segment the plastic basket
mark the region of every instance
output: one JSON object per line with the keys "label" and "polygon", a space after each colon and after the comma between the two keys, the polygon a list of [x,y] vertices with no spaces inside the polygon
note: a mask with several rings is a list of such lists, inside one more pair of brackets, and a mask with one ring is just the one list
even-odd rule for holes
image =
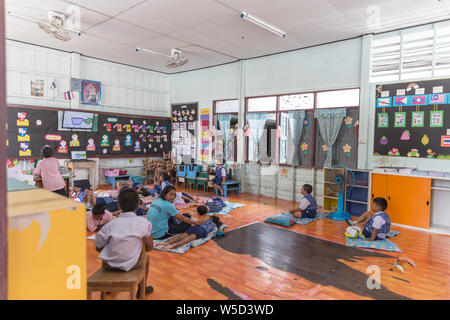
{"label": "plastic basket", "polygon": [[104,175],[108,177],[109,175],[109,177],[118,176],[120,171],[118,170],[120,169],[113,169],[107,168],[105,169],[104,170]]}
{"label": "plastic basket", "polygon": [[119,170],[119,175],[126,175],[127,174],[127,170]]}

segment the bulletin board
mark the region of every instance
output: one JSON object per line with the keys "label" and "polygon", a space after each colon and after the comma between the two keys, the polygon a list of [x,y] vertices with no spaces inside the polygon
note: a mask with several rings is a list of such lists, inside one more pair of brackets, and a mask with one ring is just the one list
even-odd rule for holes
{"label": "bulletin board", "polygon": [[392,84],[381,84],[376,86],[374,149],[374,154],[393,157],[427,158],[450,159],[450,79],[408,82]]}
{"label": "bulletin board", "polygon": [[195,124],[198,119],[198,103],[192,103],[190,104],[176,104],[172,105],[172,114],[171,112],[172,120],[172,154],[177,156],[177,162],[180,163],[185,159],[190,157],[191,161],[194,161],[196,154],[196,128]]}
{"label": "bulletin board", "polygon": [[[86,151],[87,157],[130,157],[161,156],[171,150],[171,118],[165,118],[138,116],[123,114],[110,114],[85,110],[81,110],[31,107],[27,106],[8,106],[7,136],[8,158],[35,158],[40,157],[40,150],[43,145],[49,145],[53,148],[56,157],[64,158],[71,156],[71,151]],[[92,130],[62,129],[64,110],[73,112],[90,113],[94,114]]]}

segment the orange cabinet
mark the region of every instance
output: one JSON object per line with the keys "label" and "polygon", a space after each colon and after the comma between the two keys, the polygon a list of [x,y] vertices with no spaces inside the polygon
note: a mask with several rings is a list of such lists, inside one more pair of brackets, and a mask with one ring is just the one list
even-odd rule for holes
{"label": "orange cabinet", "polygon": [[430,228],[430,212],[431,190],[431,179],[427,178],[411,177],[380,174],[372,174],[372,190],[371,194],[372,198],[383,197],[388,201],[388,207],[386,211],[391,218],[391,222],[406,225],[422,228]]}

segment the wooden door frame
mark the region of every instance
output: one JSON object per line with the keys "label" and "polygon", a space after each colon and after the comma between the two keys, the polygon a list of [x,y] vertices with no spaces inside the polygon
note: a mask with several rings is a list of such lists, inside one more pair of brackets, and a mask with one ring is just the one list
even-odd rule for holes
{"label": "wooden door frame", "polygon": [[0,209],[0,300],[6,300],[8,296],[7,286],[8,280],[7,276],[8,266],[7,257],[8,259],[7,224],[7,205],[6,201],[7,195],[6,166],[6,158],[7,150],[5,141],[6,141],[6,76],[6,67],[5,63],[6,57],[5,22],[4,5],[4,0],[0,0],[0,129]]}

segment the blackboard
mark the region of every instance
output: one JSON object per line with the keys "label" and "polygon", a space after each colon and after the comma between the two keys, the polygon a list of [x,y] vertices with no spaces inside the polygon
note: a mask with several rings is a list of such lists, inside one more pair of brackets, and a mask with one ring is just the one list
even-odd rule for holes
{"label": "blackboard", "polygon": [[[161,118],[120,114],[110,114],[95,112],[95,123],[93,131],[62,130],[60,125],[63,109],[50,109],[22,106],[8,106],[7,134],[8,158],[33,158],[40,157],[40,150],[43,145],[47,144],[52,147],[57,157],[70,157],[71,151],[86,151],[88,157],[143,156],[161,156],[171,150],[171,118]],[[116,139],[120,148],[115,148]],[[85,112],[90,112],[85,110],[79,110]]]}
{"label": "blackboard", "polygon": [[381,84],[376,86],[374,148],[374,154],[393,157],[405,157],[450,159],[450,79],[440,79],[442,80],[419,81],[390,84]]}

